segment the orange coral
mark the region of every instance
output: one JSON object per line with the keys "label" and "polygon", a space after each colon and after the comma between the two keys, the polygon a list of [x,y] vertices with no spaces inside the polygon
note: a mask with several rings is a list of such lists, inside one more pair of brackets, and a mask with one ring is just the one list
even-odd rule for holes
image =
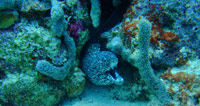
{"label": "orange coral", "polygon": [[122,28],[124,33],[128,35],[128,37],[129,37],[133,36],[137,34],[137,30],[135,29],[137,29],[137,25],[139,21],[125,22],[127,21],[123,22],[123,27]]}
{"label": "orange coral", "polygon": [[158,40],[158,36],[154,35],[156,36],[152,35],[150,37],[150,42],[155,45],[160,45],[160,42]]}
{"label": "orange coral", "polygon": [[158,14],[152,13],[147,13],[146,15],[148,16],[146,18],[150,21],[154,23],[154,25],[159,26],[160,26],[160,20],[158,16],[156,15]]}
{"label": "orange coral", "polygon": [[159,23],[158,25],[154,24],[153,26],[152,24],[152,30],[155,32],[159,32],[157,33],[161,34],[163,33],[163,29],[159,26]]}
{"label": "orange coral", "polygon": [[135,6],[136,2],[132,2],[132,5],[130,5],[126,12],[123,16],[126,17],[133,17],[135,14],[135,9],[134,11],[133,6],[134,4]]}
{"label": "orange coral", "polygon": [[160,45],[160,44],[159,40],[158,42],[160,34],[161,33],[160,31],[160,27],[157,25],[152,25],[152,30],[150,40],[151,43],[155,45]]}
{"label": "orange coral", "polygon": [[166,47],[165,44],[161,44],[161,49],[165,50]]}
{"label": "orange coral", "polygon": [[[122,28],[123,32],[128,35],[129,39],[132,35],[133,36],[137,34],[137,30],[135,29],[137,29],[137,25],[139,21],[136,21],[132,20],[128,21],[124,20]],[[137,0],[133,0],[131,3],[131,4],[124,15],[123,14],[124,18],[134,19],[133,18],[134,14],[135,16],[135,11],[133,7],[136,3],[137,5]]]}
{"label": "orange coral", "polygon": [[189,97],[187,93],[188,92],[183,91],[182,92],[178,94],[178,97],[181,102],[186,105],[187,105],[187,100],[188,102]]}
{"label": "orange coral", "polygon": [[161,6],[160,5],[159,10],[163,10],[165,9]]}
{"label": "orange coral", "polygon": [[195,75],[191,75],[187,73],[181,72],[179,72],[173,75],[173,80],[177,82],[180,82],[181,81],[185,83],[193,83],[195,79]]}
{"label": "orange coral", "polygon": [[181,66],[186,64],[187,62],[187,60],[182,57],[179,57],[179,58],[176,64],[177,66]]}
{"label": "orange coral", "polygon": [[196,77],[195,75],[191,75],[187,73],[181,72],[175,73],[177,74],[173,74],[170,72],[166,72],[160,76],[161,78],[177,82],[181,82],[183,83],[178,86],[181,88],[186,89],[190,89],[195,81]]}
{"label": "orange coral", "polygon": [[164,32],[160,38],[162,40],[164,40],[168,42],[178,42],[179,41],[179,37],[172,32],[165,32],[165,34]]}
{"label": "orange coral", "polygon": [[173,75],[170,71],[169,73],[166,72],[160,76],[162,79],[166,79],[171,80],[173,79]]}
{"label": "orange coral", "polygon": [[173,89],[173,87],[171,83],[170,86],[168,89],[168,91],[172,94],[176,93],[175,92]]}
{"label": "orange coral", "polygon": [[150,8],[155,9],[156,8],[155,4],[151,4],[150,7]]}

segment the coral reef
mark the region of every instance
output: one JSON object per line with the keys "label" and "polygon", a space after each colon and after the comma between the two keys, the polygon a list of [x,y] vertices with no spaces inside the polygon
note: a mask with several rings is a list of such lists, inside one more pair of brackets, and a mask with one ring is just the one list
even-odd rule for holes
{"label": "coral reef", "polygon": [[63,86],[66,90],[68,97],[73,98],[71,97],[75,97],[81,94],[84,89],[85,85],[85,74],[77,67],[76,66],[68,76],[67,75],[66,81],[63,81],[63,85],[65,86]]}
{"label": "coral reef", "polygon": [[4,80],[1,86],[1,97],[3,101],[7,103],[11,103],[14,105],[26,105],[39,106],[37,105],[43,106],[45,105],[52,106],[56,105],[58,103],[62,96],[60,95],[64,95],[64,91],[57,89],[51,86],[41,82],[42,83],[38,83],[36,78],[32,76],[24,74],[20,74],[16,73],[17,74],[12,74],[6,75],[9,77],[5,80]]}
{"label": "coral reef", "polygon": [[[0,101],[6,104],[19,105],[31,105],[35,106],[40,105],[51,106],[55,105],[60,102],[61,98],[67,94],[69,98],[75,97],[81,94],[84,88],[85,84],[85,76],[82,71],[78,68],[79,60],[75,57],[78,55],[79,57],[82,48],[88,39],[88,29],[83,29],[82,25],[81,31],[77,31],[78,36],[76,44],[72,37],[67,34],[74,33],[72,30],[67,31],[67,20],[71,23],[77,20],[77,16],[80,23],[81,22],[87,22],[85,18],[88,14],[87,11],[79,5],[75,5],[69,8],[65,2],[54,0],[29,0],[25,2],[22,0],[20,0],[20,4],[15,0],[3,0],[0,4],[2,4],[0,9],[2,14],[5,12],[13,12],[8,10],[8,8],[4,6],[7,2],[11,5],[9,9],[13,10],[17,10],[20,15],[19,20],[13,26],[6,29],[0,31],[0,50],[2,51],[0,54],[0,63],[1,81],[1,85],[0,89],[2,95],[0,95],[4,99]],[[35,13],[39,14],[39,17],[35,15]],[[81,11],[76,11],[80,9],[81,7]],[[80,3],[78,0],[76,3]],[[35,102],[32,105],[31,102]],[[52,12],[47,12],[50,10]],[[21,87],[21,89],[17,89]],[[22,96],[26,95],[26,97]]]}
{"label": "coral reef", "polygon": [[[195,58],[198,53],[198,48],[197,46],[199,41],[195,41],[193,45],[187,35],[193,36],[192,40],[199,40],[194,38],[195,34],[189,33],[186,35],[182,36],[179,31],[172,27],[174,22],[178,21],[180,20],[173,20],[175,14],[180,12],[184,9],[177,10],[179,8],[169,6],[168,3],[175,5],[178,1],[167,2],[163,1],[147,1],[139,0],[137,1],[133,0],[130,7],[124,15],[124,19],[122,23],[120,23],[108,31],[103,33],[101,36],[102,38],[106,38],[108,42],[106,47],[115,53],[122,56],[122,58],[138,68],[140,70],[146,66],[145,63],[141,64],[139,68],[137,64],[139,62],[135,60],[141,56],[140,50],[140,28],[139,24],[138,24],[142,17],[140,16],[145,16],[150,21],[152,25],[152,29],[151,33],[150,40],[149,53],[146,53],[146,57],[141,58],[140,60],[148,61],[144,60],[149,56],[150,62],[157,70],[155,70],[157,74],[162,72],[160,70],[176,66],[180,67],[184,67],[184,65],[187,65],[188,60]],[[161,101],[165,100],[162,102],[169,103],[171,93],[169,97],[165,89],[165,83],[163,84],[157,77],[153,77],[157,79],[153,81],[148,79],[147,85],[151,88],[150,86],[154,87],[153,82],[159,83],[158,89],[163,89],[159,91],[159,90],[155,89],[158,91],[157,95]],[[176,105],[187,105],[192,103],[184,103],[185,100],[189,100],[187,95],[184,91],[178,96],[174,97],[172,102]],[[187,28],[190,29],[188,24],[183,24],[187,27],[180,27],[185,33]],[[178,74],[181,78],[185,77],[192,78],[190,75]],[[181,4],[180,8],[183,8],[186,2],[181,1],[177,4]],[[166,6],[170,7],[177,11],[170,11],[165,8]],[[184,86],[190,86],[190,82],[185,81],[184,83],[188,83]],[[198,93],[195,94],[196,101],[198,101]],[[142,47],[148,46],[149,44],[144,44]],[[196,4],[189,6],[189,8],[193,7]],[[169,81],[173,78],[169,76]],[[142,50],[141,52],[144,52],[148,50]],[[140,72],[141,76],[146,74],[141,73]],[[178,16],[182,16],[181,12]],[[147,38],[142,38],[143,41]],[[179,100],[178,104],[175,103]],[[188,3],[192,3],[189,0]],[[171,74],[165,74],[166,76]],[[183,98],[180,98],[182,94]],[[174,99],[178,97],[180,99]],[[147,78],[151,76],[146,76]],[[191,105],[196,105],[195,103]],[[193,81],[192,79],[189,80]],[[199,22],[194,22],[197,23]]]}
{"label": "coral reef", "polygon": [[48,62],[49,61],[43,60],[39,60],[36,65],[36,70],[43,74],[53,78],[53,79],[58,80],[64,80],[65,78],[68,74],[70,70],[73,65],[74,61],[76,57],[76,49],[74,40],[66,33],[65,33],[64,37],[65,45],[67,49],[66,51],[67,51],[69,57],[67,61],[64,64],[63,62],[63,66],[59,67],[58,65],[57,67]]}
{"label": "coral reef", "polygon": [[[88,82],[94,87],[103,88],[105,92],[94,91],[87,89],[89,93],[100,94],[108,93],[109,98],[129,102],[141,102],[148,105],[159,106],[163,105],[172,106],[200,105],[200,80],[199,76],[200,38],[200,15],[199,0],[126,0],[122,2],[121,0],[104,1],[98,0],[0,0],[0,91],[0,105],[41,106],[52,106],[59,105],[59,102],[65,97],[71,102],[72,97],[81,100],[84,98],[78,96],[84,91],[86,81],[86,75],[92,83]],[[107,28],[111,28],[108,31],[104,32]],[[106,39],[100,39],[99,34],[100,36]],[[123,11],[127,7],[127,12]],[[100,85],[110,85],[105,87]],[[114,15],[118,17],[113,19]],[[127,6],[130,2],[129,8]]]}
{"label": "coral reef", "polygon": [[43,1],[37,0],[25,0],[27,1],[22,3],[20,11],[24,13],[26,13],[30,15],[32,13],[36,13],[37,12],[39,14],[44,13],[49,10],[50,10],[51,7],[49,2],[42,0]]}
{"label": "coral reef", "polygon": [[[199,21],[198,21],[200,17],[199,12],[198,12],[200,8],[199,9],[198,5],[200,1],[198,0],[189,1],[191,0],[180,1],[176,1],[170,0],[171,1],[165,0],[159,1],[153,0],[149,1],[137,0],[137,2],[133,3],[136,5],[133,5],[130,7],[133,12],[134,10],[134,13],[132,17],[136,17],[140,15],[142,16],[146,16],[150,21],[154,22],[154,26],[155,25],[162,28],[166,31],[169,32],[169,31],[174,33],[174,35],[176,35],[181,39],[180,42],[184,42],[183,46],[191,48],[196,48],[192,50],[195,51],[198,56],[199,54],[199,47],[198,49],[196,45],[199,45],[199,36],[198,36],[200,31],[199,30]],[[146,9],[141,9],[144,8]]]}
{"label": "coral reef", "polygon": [[1,41],[0,47],[1,51],[0,58],[5,60],[9,63],[14,65],[16,67],[21,68],[22,71],[32,70],[34,66],[35,62],[35,60],[39,58],[40,57],[47,58],[52,58],[58,55],[59,51],[60,43],[61,43],[59,39],[55,38],[55,37],[51,32],[50,34],[49,30],[41,26],[39,26],[37,21],[33,21],[29,23],[25,21],[24,22],[14,25],[15,32],[2,32],[0,35],[1,38],[0,43]]}
{"label": "coral reef", "polygon": [[21,5],[23,1],[24,0],[0,0],[0,10],[11,9],[19,8]]}
{"label": "coral reef", "polygon": [[[160,79],[155,76],[152,69],[150,64],[149,57],[148,57],[150,53],[148,52],[149,46],[148,48],[150,38],[151,30],[151,23],[147,21],[147,20],[143,22],[143,24],[138,23],[137,20],[135,21],[139,24],[134,25],[138,27],[139,31],[135,31],[138,33],[135,33],[134,37],[130,37],[130,38],[125,35],[122,34],[118,36],[115,35],[119,35],[115,33],[110,35],[109,36],[110,33],[104,33],[101,35],[102,37],[108,39],[107,48],[118,54],[122,56],[123,59],[127,61],[131,64],[136,67],[138,67],[140,74],[141,75],[143,80],[145,81],[147,85],[159,99],[164,104],[170,104],[171,100],[167,93],[164,85],[160,80]],[[115,28],[119,29],[119,28],[123,29],[122,24],[120,24],[111,30],[113,31],[112,34],[115,30]],[[141,19],[142,20],[140,16],[139,18],[139,23]],[[126,38],[123,37],[125,36]]]}
{"label": "coral reef", "polygon": [[115,84],[119,85],[123,84],[123,78],[117,73],[115,69],[117,65],[118,61],[118,59],[112,52],[106,51],[100,51],[100,48],[98,44],[93,44],[88,50],[88,52],[84,58],[83,59],[82,64],[83,70],[92,82],[97,85],[106,85]]}
{"label": "coral reef", "polygon": [[193,60],[189,60],[186,65],[185,65],[181,67],[176,67],[167,69],[165,73],[163,73],[160,77],[165,81],[168,92],[169,90],[171,97],[172,95],[173,100],[175,100],[174,105],[177,106],[182,105],[180,106],[191,105],[199,105],[200,101],[199,103],[200,97],[199,98],[200,91],[199,93],[200,85],[199,87],[200,80],[199,75],[200,71],[199,68],[199,64],[198,66],[200,60],[199,59],[195,59]]}

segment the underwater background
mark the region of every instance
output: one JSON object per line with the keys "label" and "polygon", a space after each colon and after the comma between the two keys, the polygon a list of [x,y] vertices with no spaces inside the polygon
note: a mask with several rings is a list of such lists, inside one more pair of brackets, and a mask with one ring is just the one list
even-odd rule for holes
{"label": "underwater background", "polygon": [[0,0],[0,106],[200,106],[200,0]]}

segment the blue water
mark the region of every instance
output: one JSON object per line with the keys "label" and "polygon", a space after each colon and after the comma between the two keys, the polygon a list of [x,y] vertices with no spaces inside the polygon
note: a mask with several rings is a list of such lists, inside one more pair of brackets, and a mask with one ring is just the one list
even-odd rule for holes
{"label": "blue water", "polygon": [[0,0],[0,106],[104,106],[195,106],[200,106],[200,68],[199,64],[200,60],[200,0],[100,0]]}

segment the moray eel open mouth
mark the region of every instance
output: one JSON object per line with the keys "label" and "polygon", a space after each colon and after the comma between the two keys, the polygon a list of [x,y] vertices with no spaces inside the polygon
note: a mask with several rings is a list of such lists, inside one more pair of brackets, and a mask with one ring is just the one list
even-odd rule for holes
{"label": "moray eel open mouth", "polygon": [[111,70],[107,71],[107,74],[111,76],[112,76],[112,78],[116,79],[116,73],[117,73],[115,69],[109,69]]}
{"label": "moray eel open mouth", "polygon": [[106,76],[107,74],[111,81],[112,80],[115,84],[119,85],[122,85],[123,83],[123,79],[117,72],[116,68],[112,68],[106,72]]}

